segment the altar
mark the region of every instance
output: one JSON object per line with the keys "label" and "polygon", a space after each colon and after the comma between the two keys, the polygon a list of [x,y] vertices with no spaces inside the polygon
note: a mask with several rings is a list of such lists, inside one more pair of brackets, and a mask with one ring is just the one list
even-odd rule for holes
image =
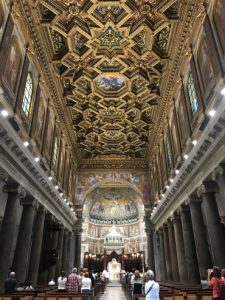
{"label": "altar", "polygon": [[117,261],[114,257],[108,264],[107,268],[109,273],[109,280],[114,281],[119,281],[120,279],[121,264],[117,262]]}

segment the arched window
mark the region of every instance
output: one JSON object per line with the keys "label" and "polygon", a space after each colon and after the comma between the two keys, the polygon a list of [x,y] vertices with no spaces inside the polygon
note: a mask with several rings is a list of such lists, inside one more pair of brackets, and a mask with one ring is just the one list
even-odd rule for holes
{"label": "arched window", "polygon": [[29,72],[26,81],[26,83],[24,93],[22,104],[22,109],[25,114],[28,118],[30,117],[31,109],[32,96],[33,90],[33,83],[32,78],[30,73]]}
{"label": "arched window", "polygon": [[199,107],[199,106],[198,102],[195,88],[194,83],[194,82],[191,72],[189,75],[187,86],[188,94],[191,106],[193,116],[197,111],[198,113]]}

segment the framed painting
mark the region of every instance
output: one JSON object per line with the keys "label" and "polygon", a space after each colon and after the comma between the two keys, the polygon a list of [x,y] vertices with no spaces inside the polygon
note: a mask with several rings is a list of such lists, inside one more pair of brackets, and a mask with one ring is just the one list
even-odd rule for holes
{"label": "framed painting", "polygon": [[214,12],[214,21],[216,28],[219,40],[222,48],[223,54],[223,59],[225,62],[225,1],[223,0],[217,0],[215,1]]}
{"label": "framed painting", "polygon": [[190,133],[190,127],[188,118],[188,114],[185,102],[186,101],[185,98],[183,90],[181,90],[177,107],[177,112],[179,127],[180,131],[181,141],[183,147],[188,138]]}
{"label": "framed painting", "polygon": [[200,73],[203,89],[204,94],[206,99],[215,85],[215,77],[213,68],[211,60],[211,57],[209,49],[206,38],[205,31],[203,31],[202,34],[197,53],[197,60],[198,66]]}
{"label": "framed painting", "polygon": [[48,110],[48,115],[47,119],[45,139],[44,150],[45,155],[47,155],[49,159],[51,155],[52,143],[53,137],[54,121],[54,115],[52,111]]}
{"label": "framed painting", "polygon": [[12,92],[15,92],[16,85],[20,68],[22,58],[21,53],[21,51],[17,37],[14,34],[11,39],[5,66],[3,73],[3,78]]}
{"label": "framed painting", "polygon": [[58,177],[59,181],[63,182],[62,181],[64,172],[64,167],[65,163],[64,165],[65,157],[65,144],[64,140],[61,140],[61,144],[59,156],[59,162]]}
{"label": "framed painting", "polygon": [[41,96],[39,102],[38,108],[36,116],[35,136],[36,141],[40,144],[42,140],[44,128],[44,123],[46,112],[46,103],[45,99]]}
{"label": "framed painting", "polygon": [[4,8],[3,2],[4,1],[0,0],[0,44],[2,39],[2,38],[5,27],[7,16],[8,13],[6,12]]}
{"label": "framed painting", "polygon": [[174,156],[174,161],[176,164],[176,161],[180,153],[180,149],[179,134],[177,124],[176,116],[175,111],[174,111],[170,124],[170,128],[172,140],[172,145]]}

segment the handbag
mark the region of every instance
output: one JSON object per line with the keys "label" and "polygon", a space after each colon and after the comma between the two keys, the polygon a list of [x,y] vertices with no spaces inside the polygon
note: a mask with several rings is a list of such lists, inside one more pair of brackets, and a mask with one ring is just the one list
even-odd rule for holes
{"label": "handbag", "polygon": [[145,295],[146,296],[147,296],[149,292],[150,292],[153,287],[155,282],[153,282],[152,286],[151,286]]}

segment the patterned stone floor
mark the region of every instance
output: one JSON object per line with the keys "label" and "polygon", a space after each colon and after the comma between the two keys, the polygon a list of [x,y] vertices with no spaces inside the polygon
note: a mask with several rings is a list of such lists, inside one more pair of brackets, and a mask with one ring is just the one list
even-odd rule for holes
{"label": "patterned stone floor", "polygon": [[126,300],[126,298],[124,294],[122,289],[121,284],[117,283],[113,284],[114,283],[109,283],[106,288],[104,293],[101,297],[100,300]]}

